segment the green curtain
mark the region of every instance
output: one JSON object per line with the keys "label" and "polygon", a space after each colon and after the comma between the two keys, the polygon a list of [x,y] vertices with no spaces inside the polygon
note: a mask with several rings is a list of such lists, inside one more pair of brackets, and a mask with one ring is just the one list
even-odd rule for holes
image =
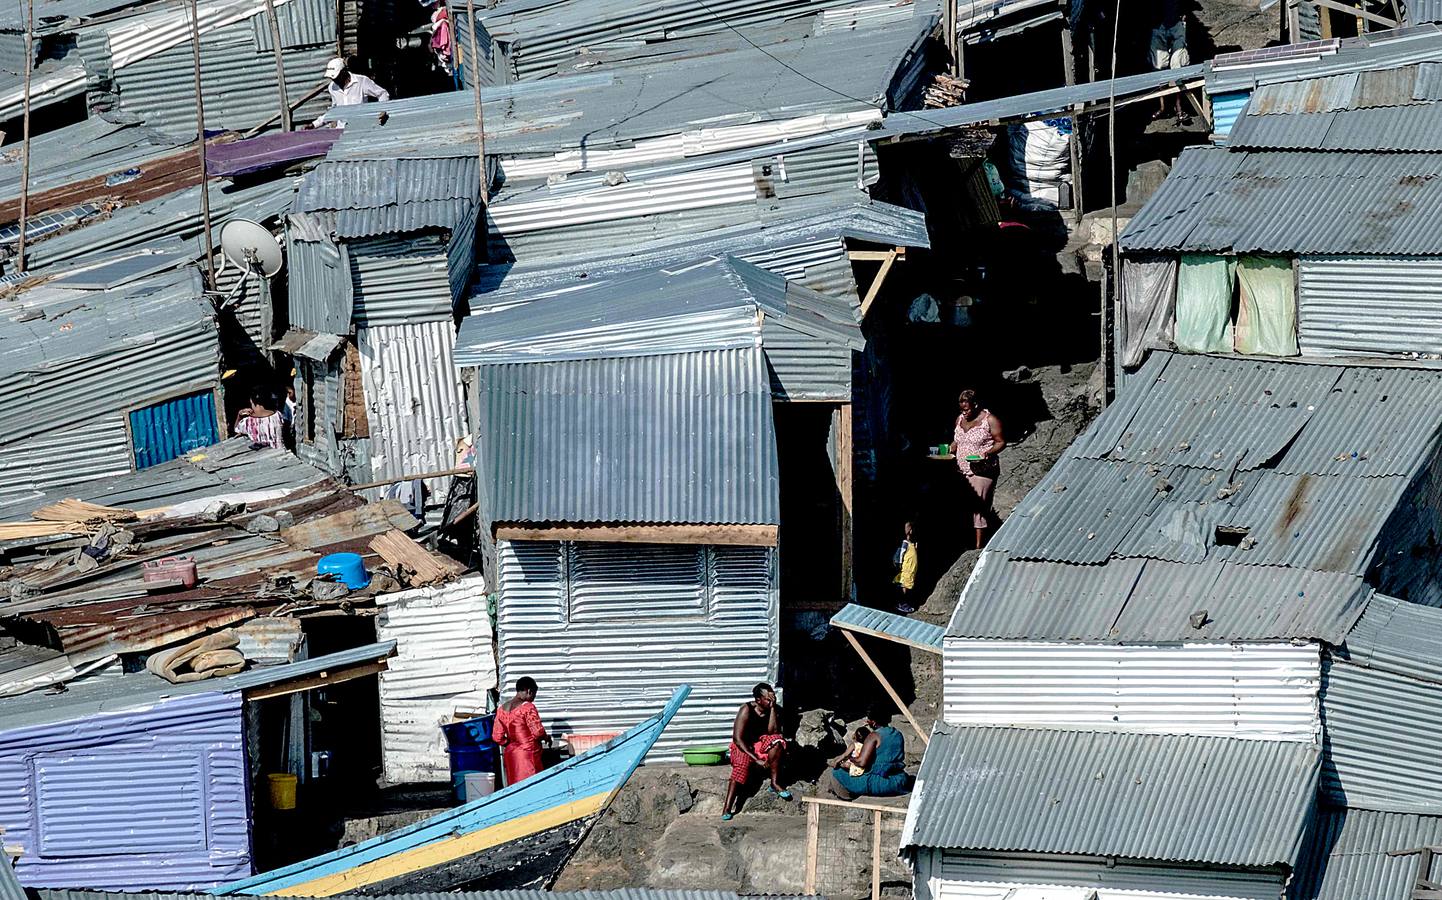
{"label": "green curtain", "polygon": [[1176,309],[1175,344],[1180,351],[1202,353],[1228,353],[1233,349],[1230,321],[1234,264],[1230,259],[1218,256],[1183,254],[1178,273]]}
{"label": "green curtain", "polygon": [[1235,335],[1235,349],[1238,353],[1274,356],[1298,356],[1295,283],[1291,260],[1286,258],[1249,256],[1238,259],[1239,304]]}

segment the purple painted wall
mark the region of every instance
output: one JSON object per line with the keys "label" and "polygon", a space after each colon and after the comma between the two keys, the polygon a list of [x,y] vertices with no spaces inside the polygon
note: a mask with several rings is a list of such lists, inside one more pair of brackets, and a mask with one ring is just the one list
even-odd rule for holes
{"label": "purple painted wall", "polygon": [[100,714],[62,723],[0,730],[0,823],[6,827],[5,842],[24,848],[16,870],[25,886],[177,891],[201,889],[251,874],[249,828],[241,695],[212,692],[177,697],[131,711]]}

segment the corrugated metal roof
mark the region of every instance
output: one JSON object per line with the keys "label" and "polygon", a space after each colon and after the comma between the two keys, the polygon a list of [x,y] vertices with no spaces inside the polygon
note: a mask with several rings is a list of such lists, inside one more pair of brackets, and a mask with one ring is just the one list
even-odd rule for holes
{"label": "corrugated metal roof", "polygon": [[[1193,565],[1150,559],[1116,559],[1099,568],[1018,559],[989,551],[946,630],[949,637],[1058,641],[1134,643],[1197,641],[1316,639],[1337,645],[1345,638],[1365,606],[1372,591],[1358,575],[1301,571],[1279,566],[1258,566],[1212,561]],[[1193,617],[1205,612],[1201,626],[1191,624]]]}
{"label": "corrugated metal roof", "polygon": [[353,238],[414,232],[427,229],[455,229],[479,200],[476,158],[460,158],[349,160],[323,162],[301,180],[295,207],[297,212],[327,213],[328,226],[337,237]]}
{"label": "corrugated metal roof", "polygon": [[[477,390],[481,399],[480,420],[476,426],[488,479],[489,522],[613,522],[743,524],[775,524],[779,520],[776,447],[767,372],[760,348],[662,356],[553,363],[485,366],[478,369]],[[592,486],[586,491],[574,490],[578,483]]]}
{"label": "corrugated metal roof", "polygon": [[861,633],[885,637],[906,644],[940,654],[942,647],[943,627],[931,623],[850,603],[830,618],[830,626]]}
{"label": "corrugated metal roof", "polygon": [[[662,234],[616,247],[580,245],[572,255],[539,261],[519,260],[515,263],[481,266],[470,308],[477,311],[486,306],[504,307],[531,293],[588,284],[642,270],[677,264],[682,261],[729,253],[814,288],[838,296],[855,296],[855,288],[842,237],[894,246],[927,247],[930,243],[923,213],[876,201],[838,202],[835,207],[817,212],[803,211],[777,219],[760,218],[738,225],[727,225],[692,234]],[[819,272],[820,260],[838,257],[845,275],[834,279],[828,270]],[[829,240],[836,242],[836,253],[811,253],[798,249]]]}
{"label": "corrugated metal roof", "polygon": [[[1374,567],[1411,554],[1425,537],[1395,526],[1413,516],[1401,511],[1431,490],[1417,480],[1437,449],[1442,372],[1437,369],[1324,365],[1153,353],[1131,384],[1019,504],[991,542],[964,593],[947,634],[962,637],[1070,640],[1244,640],[1309,637],[1339,644],[1359,614],[1367,592],[1360,579]],[[1207,622],[1193,628],[1190,617],[1205,610]],[[1412,579],[1420,587],[1432,577],[1423,572]]]}
{"label": "corrugated metal roof", "polygon": [[1387,108],[1350,109],[1290,115],[1244,115],[1237,120],[1227,140],[1232,149],[1299,149],[1325,151],[1382,152],[1442,151],[1442,108],[1435,104],[1417,104]]}
{"label": "corrugated metal roof", "polygon": [[[1415,855],[1391,856],[1393,852],[1442,844],[1442,817],[1379,812],[1357,809],[1324,808],[1319,811],[1314,834],[1298,866],[1296,875],[1286,894],[1289,900],[1410,900],[1418,875],[1419,857]],[[1442,859],[1434,859],[1432,870],[1425,874],[1433,881],[1442,880]]]}
{"label": "corrugated metal roof", "polygon": [[1357,665],[1394,673],[1442,685],[1442,610],[1407,602],[1378,593],[1372,598],[1363,614],[1346,637],[1345,646],[1336,651],[1337,655]]}
{"label": "corrugated metal roof", "polygon": [[1291,53],[1291,59],[1278,60],[1262,56],[1249,62],[1233,62],[1225,58],[1218,59],[1207,67],[1206,91],[1211,94],[1248,89],[1257,86],[1348,73],[1395,68],[1426,61],[1442,61],[1442,31],[1431,25],[1420,28],[1377,32],[1337,42],[1317,41],[1309,54],[1296,48],[1278,48],[1281,53]]}
{"label": "corrugated metal roof", "polygon": [[1404,0],[1404,21],[1410,25],[1442,22],[1442,0]]}
{"label": "corrugated metal roof", "polygon": [[[360,900],[364,897],[383,897],[395,900],[758,900],[775,895],[745,895],[727,891],[647,888],[624,888],[611,890],[553,891],[534,889],[367,895],[334,895],[330,900]],[[39,888],[37,893],[41,900],[134,900],[135,895],[131,894]],[[206,900],[214,895],[199,894],[154,893],[147,895],[148,900]]]}
{"label": "corrugated metal roof", "polygon": [[1114,82],[1105,79],[1065,87],[1009,96],[991,100],[920,112],[893,112],[875,137],[897,137],[994,122],[1017,121],[1070,115],[1074,105],[1106,102],[1114,91],[1119,100],[1138,94],[1144,94],[1164,86],[1200,80],[1206,67],[1200,64],[1181,68],[1147,72],[1117,78]]}
{"label": "corrugated metal roof", "polygon": [[942,723],[934,730],[909,808],[902,846],[935,848],[1075,854],[1259,868],[1291,865],[1299,851],[1314,799],[1320,754],[1318,747],[1302,742],[1034,729],[948,726]]}
{"label": "corrugated metal roof", "polygon": [[1125,250],[1164,250],[1306,254],[1351,253],[1431,255],[1442,253],[1442,155],[1423,153],[1232,152],[1224,148],[1193,148],[1183,151],[1169,177],[1125,229],[1120,240]]}
{"label": "corrugated metal roof", "polygon": [[[720,150],[775,142],[779,138],[767,124],[814,135],[818,124],[807,117],[823,114],[871,112],[885,99],[899,65],[917,54],[929,30],[929,20],[918,20],[881,28],[843,30],[808,36],[805,22],[746,33],[765,53],[731,31],[696,41],[695,52],[685,52],[686,42],[666,41],[657,57],[642,64],[484,89],[487,153],[503,159],[520,158],[546,167],[529,178],[593,169],[587,157],[596,153],[595,170],[633,169],[645,156],[620,163],[600,151],[637,148],[646,139],[686,134],[683,154],[658,148],[666,158],[702,155]],[[330,117],[347,120],[346,133],[332,152],[331,159],[459,156],[472,155],[475,144],[473,100],[464,92],[387,103],[361,111],[333,110]],[[864,131],[864,123],[845,117],[824,127]],[[846,96],[810,81],[847,85]],[[384,127],[375,121],[380,108],[390,115]],[[567,20],[581,14],[568,8]]]}

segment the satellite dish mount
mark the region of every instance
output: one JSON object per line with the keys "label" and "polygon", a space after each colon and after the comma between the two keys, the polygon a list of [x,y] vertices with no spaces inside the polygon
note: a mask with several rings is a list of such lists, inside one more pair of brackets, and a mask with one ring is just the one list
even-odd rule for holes
{"label": "satellite dish mount", "polygon": [[225,271],[227,260],[241,270],[242,277],[226,296],[220,306],[221,310],[227,308],[243,289],[248,279],[253,275],[267,279],[278,273],[282,265],[283,257],[281,246],[268,229],[255,221],[244,219],[232,219],[224,224],[220,231],[220,242],[223,255],[221,273]]}

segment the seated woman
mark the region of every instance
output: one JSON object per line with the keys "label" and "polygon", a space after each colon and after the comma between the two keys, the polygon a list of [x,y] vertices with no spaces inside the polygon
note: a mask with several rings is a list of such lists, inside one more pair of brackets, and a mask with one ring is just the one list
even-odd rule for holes
{"label": "seated woman", "polygon": [[[905,743],[901,733],[889,725],[891,714],[887,708],[878,708],[868,715],[867,723],[872,732],[864,739],[860,752],[849,751],[831,762],[832,767],[821,780],[820,790],[840,800],[849,801],[861,796],[883,797],[896,796],[906,793],[911,789],[912,777],[904,771]],[[860,775],[852,774],[857,767],[863,771]]]}

